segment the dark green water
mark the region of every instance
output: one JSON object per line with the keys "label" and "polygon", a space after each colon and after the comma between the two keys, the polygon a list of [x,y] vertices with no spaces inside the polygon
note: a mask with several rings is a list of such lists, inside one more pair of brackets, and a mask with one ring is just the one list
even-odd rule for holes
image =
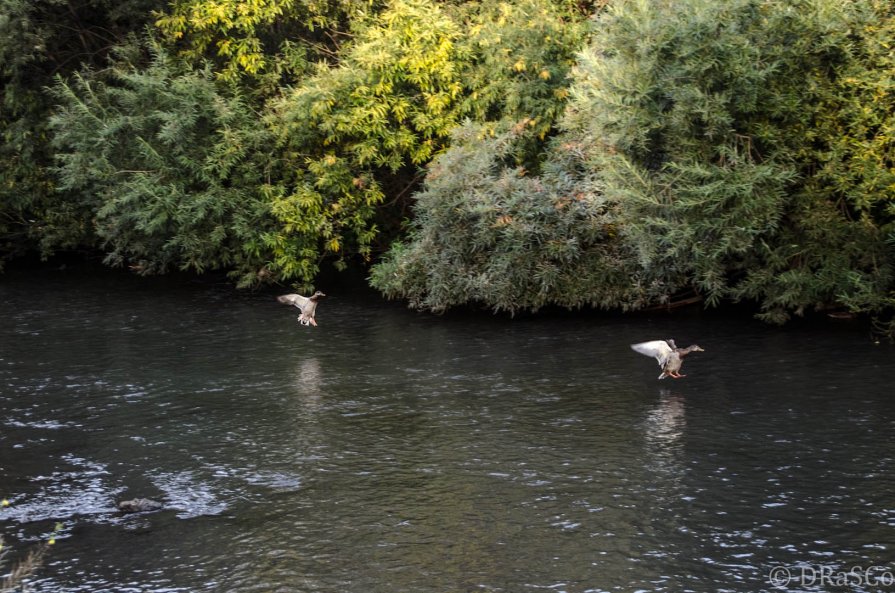
{"label": "dark green water", "polygon": [[[46,538],[60,521],[63,529],[30,589],[37,592],[334,592],[366,593],[493,592],[776,591],[769,578],[773,568],[790,570],[789,591],[895,591],[884,579],[895,570],[895,402],[892,386],[895,348],[872,344],[861,324],[774,329],[753,321],[710,314],[504,318],[420,315],[364,294],[319,287],[330,295],[319,307],[317,329],[299,326],[296,310],[275,303],[271,294],[234,293],[228,286],[143,280],[116,274],[85,276],[72,271],[0,276],[0,495],[12,503],[0,512],[0,532],[17,552]],[[685,361],[686,379],[657,381],[658,365],[628,348],[629,343],[667,337],[706,348]],[[167,511],[122,517],[114,512],[115,501],[140,495],[165,501]],[[841,585],[822,580],[857,568],[878,567]]]}

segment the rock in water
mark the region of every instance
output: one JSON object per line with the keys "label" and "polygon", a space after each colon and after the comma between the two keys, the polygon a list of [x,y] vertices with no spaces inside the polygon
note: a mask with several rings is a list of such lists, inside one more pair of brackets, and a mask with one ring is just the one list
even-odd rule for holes
{"label": "rock in water", "polygon": [[118,502],[118,509],[123,512],[128,513],[134,513],[154,511],[162,509],[164,505],[160,502],[145,498],[139,498],[135,499]]}

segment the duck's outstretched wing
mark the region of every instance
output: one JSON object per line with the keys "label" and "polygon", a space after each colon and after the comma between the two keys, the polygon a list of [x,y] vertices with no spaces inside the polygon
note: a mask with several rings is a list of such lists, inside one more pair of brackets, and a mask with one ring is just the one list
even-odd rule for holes
{"label": "duck's outstretched wing", "polygon": [[289,305],[293,305],[303,311],[305,306],[310,300],[309,298],[301,295],[295,294],[285,294],[277,297],[278,302]]}
{"label": "duck's outstretched wing", "polygon": [[666,340],[655,340],[630,345],[633,350],[644,355],[655,358],[658,362],[659,366],[664,368],[673,350]]}

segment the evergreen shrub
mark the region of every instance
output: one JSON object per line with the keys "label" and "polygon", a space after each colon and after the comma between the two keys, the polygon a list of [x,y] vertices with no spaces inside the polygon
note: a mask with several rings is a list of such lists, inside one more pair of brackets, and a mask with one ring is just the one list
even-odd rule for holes
{"label": "evergreen shrub", "polygon": [[235,90],[219,86],[210,70],[181,72],[158,47],[150,66],[141,69],[131,65],[136,61],[123,49],[109,70],[80,72],[69,80],[59,80],[54,90],[60,105],[51,120],[61,189],[79,197],[95,215],[93,225],[107,252],[106,261],[114,265],[126,264],[143,273],[161,273],[173,268],[186,270],[233,269],[248,284],[262,268],[265,260],[260,236],[269,219],[269,211],[257,186],[265,174],[263,152],[269,140],[265,128],[257,126],[257,118]]}
{"label": "evergreen shrub", "polygon": [[530,175],[516,163],[516,152],[527,140],[524,123],[491,137],[486,127],[469,123],[454,133],[451,149],[436,159],[429,169],[424,189],[416,195],[415,214],[407,239],[399,243],[372,269],[371,284],[388,296],[407,298],[412,307],[437,311],[464,304],[480,304],[499,311],[535,310],[549,304],[572,308],[587,305],[598,307],[636,306],[650,291],[636,282],[637,270],[617,236],[617,226],[611,206],[599,194],[582,191],[580,182],[585,172],[577,169],[580,146],[560,145],[539,176]]}

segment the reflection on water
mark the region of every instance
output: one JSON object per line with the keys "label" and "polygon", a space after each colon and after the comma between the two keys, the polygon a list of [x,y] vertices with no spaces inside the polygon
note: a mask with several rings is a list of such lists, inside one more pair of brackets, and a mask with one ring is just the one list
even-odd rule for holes
{"label": "reflection on water", "polygon": [[313,412],[320,409],[322,405],[322,373],[320,361],[316,358],[303,358],[298,365],[294,386],[295,392],[302,397],[296,398],[301,406],[305,407],[308,412]]}
{"label": "reflection on water", "polygon": [[660,399],[658,403],[647,415],[647,422],[646,435],[649,442],[655,446],[658,451],[663,452],[668,451],[679,445],[686,429],[685,406],[683,395],[675,394],[665,389],[659,389],[659,395]]}
{"label": "reflection on water", "polygon": [[[895,409],[888,380],[895,356],[848,326],[778,330],[745,320],[700,313],[616,318],[593,316],[520,319],[419,315],[365,296],[329,289],[326,326],[304,329],[268,294],[233,293],[227,286],[181,284],[109,274],[88,278],[63,272],[4,277],[0,290],[0,371],[0,495],[12,503],[0,512],[0,531],[17,550],[46,537],[61,520],[59,542],[31,589],[40,592],[300,591],[304,592],[557,591],[771,591],[768,575],[772,566],[862,566],[895,564],[892,542]],[[627,344],[667,336],[707,348],[684,379],[664,383]],[[116,501],[134,496],[163,500],[164,511],[134,516],[117,514]],[[797,590],[826,591],[818,582]],[[850,591],[875,591],[862,583]]]}
{"label": "reflection on water", "polygon": [[647,413],[644,425],[646,443],[645,454],[653,470],[664,479],[678,484],[687,468],[683,468],[686,425],[685,404],[684,397],[678,393],[673,393],[666,389],[659,389],[659,402]]}

